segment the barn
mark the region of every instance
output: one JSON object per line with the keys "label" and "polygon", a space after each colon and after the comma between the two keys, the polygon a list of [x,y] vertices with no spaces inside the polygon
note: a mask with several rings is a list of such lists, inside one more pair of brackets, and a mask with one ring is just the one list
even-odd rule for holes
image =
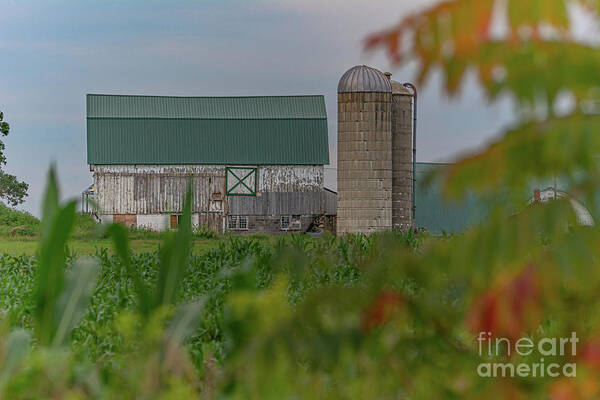
{"label": "barn", "polygon": [[102,222],[118,222],[129,226],[158,230],[175,229],[179,223],[188,182],[193,184],[193,224],[221,233],[225,231],[264,233],[284,233],[292,231],[307,231],[322,223],[324,216],[335,212],[335,194],[324,188],[324,165],[329,163],[327,115],[323,96],[209,97],[133,96],[88,94],[87,99],[87,158],[93,177],[95,213]]}

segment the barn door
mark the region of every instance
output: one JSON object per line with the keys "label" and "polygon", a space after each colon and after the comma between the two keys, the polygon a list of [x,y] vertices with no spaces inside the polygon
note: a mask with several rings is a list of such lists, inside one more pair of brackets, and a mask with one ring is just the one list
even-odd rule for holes
{"label": "barn door", "polygon": [[179,215],[171,215],[170,218],[170,228],[176,230],[178,229],[179,225]]}
{"label": "barn door", "polygon": [[218,234],[223,234],[223,224],[224,218],[222,213],[204,213],[199,215],[199,228],[204,229],[208,229]]}
{"label": "barn door", "polygon": [[226,193],[229,196],[256,196],[257,190],[257,168],[241,167],[226,167],[226,186],[227,190]]}

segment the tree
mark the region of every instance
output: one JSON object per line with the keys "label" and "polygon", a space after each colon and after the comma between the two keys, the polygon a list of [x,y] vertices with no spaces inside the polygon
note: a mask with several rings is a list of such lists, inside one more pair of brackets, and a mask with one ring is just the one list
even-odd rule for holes
{"label": "tree", "polygon": [[[15,176],[6,173],[0,168],[0,198],[5,199],[10,205],[15,206],[24,202],[29,186],[26,182],[19,182]],[[9,134],[10,128],[9,124],[4,121],[4,116],[3,112],[0,112],[0,134],[5,137]],[[7,161],[4,152],[6,148],[4,142],[0,140],[0,164],[5,166]]]}

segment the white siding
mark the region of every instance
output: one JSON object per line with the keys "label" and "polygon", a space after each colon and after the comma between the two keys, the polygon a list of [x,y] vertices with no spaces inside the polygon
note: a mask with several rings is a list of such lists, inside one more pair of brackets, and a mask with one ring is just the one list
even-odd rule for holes
{"label": "white siding", "polygon": [[162,215],[137,215],[137,228],[143,228],[150,229],[156,231],[163,231],[169,229],[170,225],[170,215]]}

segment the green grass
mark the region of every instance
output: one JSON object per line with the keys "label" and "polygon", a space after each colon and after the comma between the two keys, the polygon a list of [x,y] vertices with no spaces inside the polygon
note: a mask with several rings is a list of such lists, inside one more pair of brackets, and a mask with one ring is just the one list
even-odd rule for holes
{"label": "green grass", "polygon": [[[39,239],[34,237],[0,237],[0,254],[5,254],[13,256],[31,256],[35,255],[39,246]],[[111,255],[113,252],[113,247],[112,242],[108,239],[74,239],[69,241],[69,249],[78,255],[84,256],[88,256],[96,254],[97,250],[106,249]],[[153,252],[157,250],[162,242],[160,239],[135,239],[131,241],[131,249],[136,253]],[[193,247],[194,254],[218,247],[219,243],[225,239],[218,238],[216,239],[209,239],[195,240]]]}
{"label": "green grass", "polygon": [[[21,256],[35,256],[39,246],[40,222],[37,218],[26,212],[16,210],[5,205],[0,202],[0,255]],[[105,227],[99,224],[88,214],[82,214],[76,213],[72,234],[68,245],[71,252],[81,256],[95,255],[98,250],[106,249],[109,254],[113,254],[113,248],[112,241],[106,237]],[[129,229],[129,235],[132,250],[137,253],[152,252],[157,251],[170,232],[157,232],[147,229]],[[193,241],[193,253],[197,254],[218,247],[221,242],[228,240],[229,235],[218,235],[201,227],[195,230],[192,235]],[[275,243],[275,237],[267,235],[254,234],[245,236],[249,239]]]}

